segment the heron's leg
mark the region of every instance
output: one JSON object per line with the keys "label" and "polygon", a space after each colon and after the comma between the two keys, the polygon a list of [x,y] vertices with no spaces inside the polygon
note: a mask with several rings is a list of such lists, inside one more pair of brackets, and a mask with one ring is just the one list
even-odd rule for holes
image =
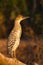
{"label": "heron's leg", "polygon": [[13,59],[15,57],[16,59],[16,50],[12,50],[11,56],[12,56]]}
{"label": "heron's leg", "polygon": [[15,51],[13,56],[16,58],[16,51]]}

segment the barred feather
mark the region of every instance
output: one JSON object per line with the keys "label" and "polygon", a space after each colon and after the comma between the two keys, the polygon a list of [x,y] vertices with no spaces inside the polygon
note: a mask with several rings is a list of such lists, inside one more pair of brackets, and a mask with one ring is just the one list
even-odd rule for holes
{"label": "barred feather", "polygon": [[8,52],[11,57],[14,57],[16,52],[17,47],[18,48],[20,41],[20,39],[22,31],[20,23],[21,21],[27,18],[30,18],[28,17],[24,17],[20,15],[16,18],[15,23],[15,25],[8,38]]}

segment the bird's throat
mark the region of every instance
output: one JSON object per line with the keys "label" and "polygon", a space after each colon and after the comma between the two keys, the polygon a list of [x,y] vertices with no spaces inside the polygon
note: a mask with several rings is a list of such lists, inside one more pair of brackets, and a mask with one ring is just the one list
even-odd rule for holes
{"label": "bird's throat", "polygon": [[15,22],[15,26],[13,27],[17,28],[21,28],[20,22],[16,20]]}

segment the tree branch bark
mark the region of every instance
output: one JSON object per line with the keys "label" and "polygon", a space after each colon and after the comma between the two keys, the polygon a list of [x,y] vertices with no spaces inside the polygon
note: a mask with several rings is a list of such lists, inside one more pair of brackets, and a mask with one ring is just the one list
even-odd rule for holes
{"label": "tree branch bark", "polygon": [[13,58],[9,58],[0,53],[0,65],[27,65],[23,63],[18,60],[19,59]]}

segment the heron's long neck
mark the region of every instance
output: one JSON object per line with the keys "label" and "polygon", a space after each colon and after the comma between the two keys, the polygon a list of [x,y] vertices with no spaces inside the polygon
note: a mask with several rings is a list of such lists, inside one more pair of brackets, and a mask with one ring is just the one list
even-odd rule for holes
{"label": "heron's long neck", "polygon": [[15,29],[21,29],[21,26],[19,21],[17,19],[15,22]]}

